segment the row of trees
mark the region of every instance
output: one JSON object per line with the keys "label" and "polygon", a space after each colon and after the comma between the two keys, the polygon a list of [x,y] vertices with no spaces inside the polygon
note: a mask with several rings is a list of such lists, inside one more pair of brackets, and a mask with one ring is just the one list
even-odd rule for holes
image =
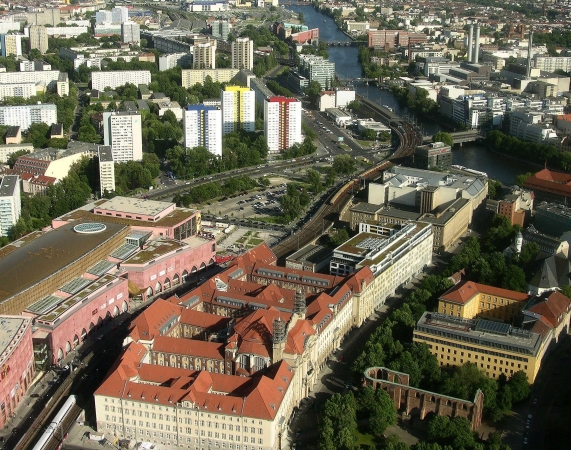
{"label": "row of trees", "polygon": [[310,202],[310,196],[304,189],[300,189],[300,186],[294,183],[288,183],[286,193],[280,199],[280,204],[282,208],[285,219],[289,222],[293,221],[300,216],[303,210]]}
{"label": "row of trees", "polygon": [[535,163],[543,165],[546,163],[551,167],[558,169],[567,170],[571,169],[571,153],[559,151],[556,147],[549,145],[544,145],[520,140],[512,136],[509,136],[499,131],[495,130],[487,134],[487,143],[493,149],[499,152]]}
{"label": "row of trees", "polygon": [[228,179],[222,184],[219,182],[213,182],[207,183],[191,188],[187,194],[177,194],[173,200],[177,205],[187,207],[193,204],[201,204],[218,197],[229,196],[251,189],[259,185],[257,181],[247,176],[239,176]]}
{"label": "row of trees", "polygon": [[428,91],[421,88],[416,89],[414,94],[408,90],[408,88],[398,86],[393,84],[391,87],[391,92],[393,92],[400,103],[404,103],[410,109],[415,111],[425,117],[433,117],[439,114],[439,105],[434,100],[430,99]]}

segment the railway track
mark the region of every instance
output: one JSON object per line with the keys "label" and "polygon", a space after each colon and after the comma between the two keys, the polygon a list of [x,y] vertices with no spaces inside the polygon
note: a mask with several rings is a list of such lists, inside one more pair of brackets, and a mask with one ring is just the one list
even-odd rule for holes
{"label": "railway track", "polygon": [[375,119],[387,123],[399,138],[399,145],[394,153],[387,159],[376,166],[361,173],[355,178],[346,183],[335,193],[331,194],[324,204],[320,207],[316,214],[296,233],[289,236],[271,249],[281,261],[288,255],[311,242],[319,236],[335,222],[337,215],[351,199],[354,186],[358,188],[362,179],[370,181],[376,179],[380,173],[390,167],[393,163],[397,163],[411,158],[416,147],[422,144],[422,135],[412,124],[404,120],[387,109],[380,107],[367,99],[360,97],[361,107]]}

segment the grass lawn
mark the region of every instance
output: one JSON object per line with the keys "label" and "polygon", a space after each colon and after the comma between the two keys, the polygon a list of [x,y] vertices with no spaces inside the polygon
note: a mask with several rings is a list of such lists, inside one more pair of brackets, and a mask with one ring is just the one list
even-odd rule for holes
{"label": "grass lawn", "polygon": [[250,244],[255,246],[260,244],[264,242],[264,240],[263,239],[255,238],[250,238],[249,243]]}
{"label": "grass lawn", "polygon": [[360,145],[365,148],[369,148],[373,146],[374,146],[374,141],[365,140],[361,140],[355,139],[356,142]]}
{"label": "grass lawn", "polygon": [[355,444],[358,445],[368,445],[373,447],[375,446],[375,442],[373,436],[369,434],[363,434],[358,431],[359,430],[354,430]]}

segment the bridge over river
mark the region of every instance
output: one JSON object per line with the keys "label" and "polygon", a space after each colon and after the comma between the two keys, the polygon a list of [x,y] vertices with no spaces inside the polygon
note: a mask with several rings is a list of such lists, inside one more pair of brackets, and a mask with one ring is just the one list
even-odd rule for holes
{"label": "bridge over river", "polygon": [[[484,134],[478,130],[467,130],[469,131],[464,131],[449,133],[452,137],[454,141],[454,144],[461,144],[470,142],[474,142],[485,138]],[[423,143],[427,143],[432,142],[432,136],[428,136],[423,138]]]}

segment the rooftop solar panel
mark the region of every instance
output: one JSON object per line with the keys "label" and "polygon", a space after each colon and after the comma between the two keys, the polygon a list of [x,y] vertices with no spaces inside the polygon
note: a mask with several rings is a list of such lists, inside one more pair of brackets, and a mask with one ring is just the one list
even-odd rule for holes
{"label": "rooftop solar panel", "polygon": [[27,308],[28,311],[35,314],[41,315],[46,313],[55,307],[65,299],[51,295],[45,297],[34,303]]}
{"label": "rooftop solar panel", "polygon": [[511,327],[511,325],[499,322],[495,322],[481,319],[476,322],[475,331],[487,332],[500,335],[508,335]]}
{"label": "rooftop solar panel", "polygon": [[97,263],[93,266],[87,270],[87,273],[97,276],[101,276],[108,272],[111,268],[115,267],[116,264],[107,260],[102,260]]}
{"label": "rooftop solar panel", "polygon": [[61,291],[74,295],[85,287],[92,283],[92,281],[85,278],[78,277],[70,281],[60,288]]}
{"label": "rooftop solar panel", "polygon": [[124,244],[112,252],[110,256],[117,259],[124,260],[126,259],[137,251],[138,247],[138,246],[133,245],[129,244]]}

